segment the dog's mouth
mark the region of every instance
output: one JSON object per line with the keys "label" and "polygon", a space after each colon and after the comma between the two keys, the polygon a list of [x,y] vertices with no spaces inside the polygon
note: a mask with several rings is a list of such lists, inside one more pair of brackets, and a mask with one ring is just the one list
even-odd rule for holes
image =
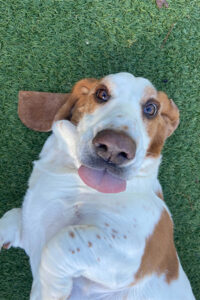
{"label": "dog's mouth", "polygon": [[100,192],[105,193],[119,193],[125,191],[126,187],[126,180],[120,178],[114,175],[107,169],[106,168],[102,169],[96,169],[82,165],[81,166],[78,170],[78,173],[83,182],[90,187]]}

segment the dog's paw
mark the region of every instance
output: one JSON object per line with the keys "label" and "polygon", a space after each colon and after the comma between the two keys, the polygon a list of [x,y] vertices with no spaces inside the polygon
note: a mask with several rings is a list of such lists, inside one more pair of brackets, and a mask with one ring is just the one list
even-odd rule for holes
{"label": "dog's paw", "polygon": [[8,249],[12,246],[19,246],[20,235],[21,227],[21,209],[16,208],[14,209],[13,209],[4,214],[4,215],[0,220],[0,251],[1,249],[2,248]]}

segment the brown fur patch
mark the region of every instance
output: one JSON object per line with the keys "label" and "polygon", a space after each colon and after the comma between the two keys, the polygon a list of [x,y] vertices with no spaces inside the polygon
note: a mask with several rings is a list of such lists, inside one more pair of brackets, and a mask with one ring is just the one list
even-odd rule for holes
{"label": "brown fur patch", "polygon": [[74,232],[70,231],[72,232],[69,232],[70,237],[74,238],[75,236]]}
{"label": "brown fur patch", "polygon": [[58,112],[54,120],[68,119],[73,123],[76,125],[78,124],[80,120],[86,113],[89,114],[93,113],[98,107],[102,105],[96,102],[94,94],[99,85],[101,88],[100,81],[96,79],[91,78],[89,79],[84,79],[79,81],[74,87],[68,100],[62,107]]}
{"label": "brown fur patch", "polygon": [[156,194],[160,199],[164,200],[163,193],[161,191],[157,191]]}
{"label": "brown fur patch", "polygon": [[89,240],[88,243],[88,247],[92,247],[92,244]]}
{"label": "brown fur patch", "polygon": [[167,283],[169,283],[173,280],[177,279],[179,271],[178,259],[177,257],[176,250],[174,245],[173,236],[173,224],[168,212],[164,210],[159,221],[156,226],[153,233],[146,241],[146,245],[145,249],[139,269],[134,277],[136,282],[144,277],[153,273],[157,273],[158,275],[165,274]]}
{"label": "brown fur patch", "polygon": [[145,96],[142,100],[142,104],[146,103],[147,100],[153,98],[158,102],[160,106],[157,115],[151,119],[147,119],[144,115],[143,117],[147,130],[148,134],[150,138],[150,143],[149,147],[147,151],[147,156],[155,157],[159,156],[162,148],[167,137],[169,137],[177,127],[179,123],[179,113],[178,109],[172,100],[170,100],[164,92],[157,92],[154,98],[153,89],[148,87],[145,92]]}
{"label": "brown fur patch", "polygon": [[91,113],[102,104],[99,104],[95,99],[95,88],[102,87],[99,80],[92,78],[87,78],[89,79],[84,79],[77,82],[72,90],[71,94],[50,93],[38,92],[23,91],[19,92],[19,98],[18,113],[21,120],[26,126],[32,129],[39,131],[47,131],[51,130],[52,125],[54,121],[65,119],[69,120],[76,125],[80,120],[86,113]]}

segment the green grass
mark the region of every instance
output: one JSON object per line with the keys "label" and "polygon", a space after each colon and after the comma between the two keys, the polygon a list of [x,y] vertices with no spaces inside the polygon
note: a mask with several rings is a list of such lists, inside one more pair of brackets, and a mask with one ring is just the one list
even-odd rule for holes
{"label": "green grass", "polygon": [[[47,134],[30,131],[21,124],[17,115],[17,94],[20,89],[59,92],[67,92],[76,81],[84,77],[101,77],[109,73],[127,71],[150,79],[158,89],[164,90],[179,106],[181,114],[181,122],[177,131],[167,142],[163,152],[164,156],[160,172],[160,178],[164,191],[165,199],[173,215],[175,226],[175,241],[182,264],[191,282],[196,298],[200,299],[200,157],[200,107],[198,90],[199,82],[200,2],[196,0],[169,0],[169,8],[158,10],[154,0],[75,0],[6,0],[0,0],[0,155],[0,215],[12,208],[20,206],[27,187],[27,182],[32,166],[32,161],[36,159]],[[21,249],[12,249],[8,251],[3,250],[0,255],[0,300],[23,300],[28,299],[31,283],[31,275],[27,257]],[[165,44],[163,42],[173,23],[174,27]]]}

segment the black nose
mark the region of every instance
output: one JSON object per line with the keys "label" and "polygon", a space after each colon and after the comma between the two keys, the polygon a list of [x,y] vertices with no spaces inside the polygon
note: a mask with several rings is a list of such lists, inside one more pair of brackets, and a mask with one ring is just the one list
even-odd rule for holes
{"label": "black nose", "polygon": [[92,142],[95,148],[95,151],[97,155],[107,162],[112,163],[118,165],[124,164],[131,160],[135,157],[136,148],[136,144],[134,140],[126,134],[124,132],[111,130],[112,129],[105,129],[107,130],[100,131],[93,140]]}

